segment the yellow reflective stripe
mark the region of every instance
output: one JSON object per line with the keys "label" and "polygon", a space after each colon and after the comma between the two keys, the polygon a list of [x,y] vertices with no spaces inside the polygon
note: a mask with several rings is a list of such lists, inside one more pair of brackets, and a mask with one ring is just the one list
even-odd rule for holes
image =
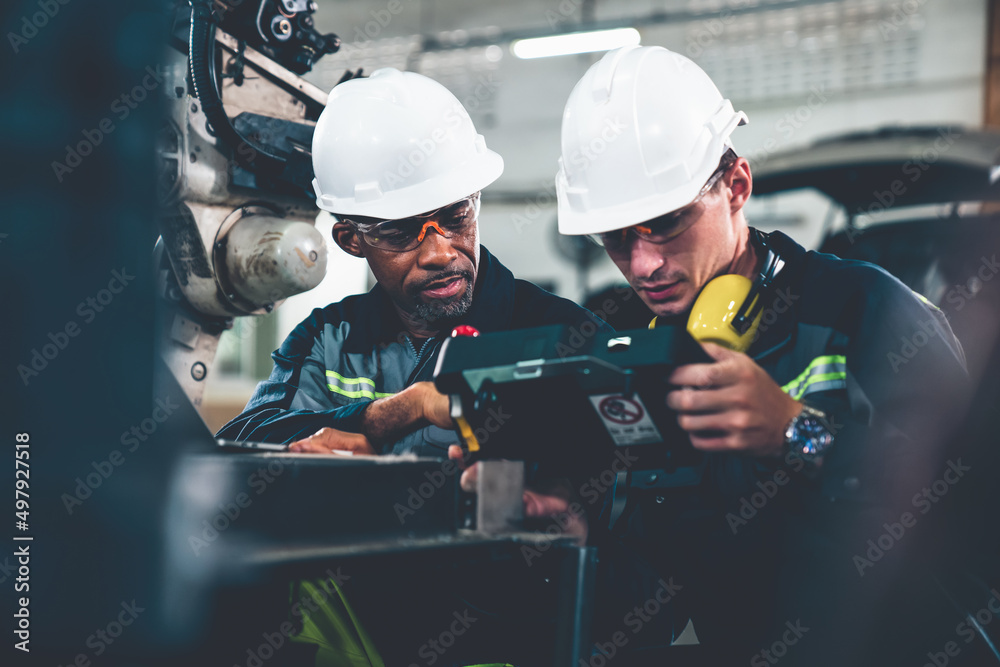
{"label": "yellow reflective stripe", "polygon": [[[365,398],[374,399],[386,397],[394,395],[394,392],[382,392],[374,391],[375,385],[374,380],[365,377],[347,378],[336,372],[331,370],[326,370],[326,376],[334,381],[328,383],[328,388],[334,392],[350,398]],[[360,385],[368,385],[372,388],[363,387]]]}
{"label": "yellow reflective stripe", "polygon": [[798,389],[798,385],[806,381],[810,376],[819,366],[832,365],[842,365],[846,370],[846,357],[843,355],[825,355],[813,359],[803,372],[794,379],[780,388],[796,398],[795,393],[801,396],[801,392],[794,391]]}
{"label": "yellow reflective stripe", "polygon": [[375,388],[375,383],[372,379],[364,377],[351,378],[347,378],[332,370],[327,370],[325,374],[329,377],[333,377],[345,384],[357,384],[361,383],[368,384]]}
{"label": "yellow reflective stripe", "polygon": [[923,295],[921,293],[911,290],[916,297],[925,304],[930,307],[936,310],[940,310],[939,308]]}
{"label": "yellow reflective stripe", "polygon": [[369,398],[374,400],[375,397],[374,392],[367,390],[349,391],[332,384],[328,384],[328,388],[332,391],[350,398]]}
{"label": "yellow reflective stripe", "polygon": [[841,371],[815,375],[810,377],[806,382],[796,393],[793,397],[797,400],[807,393],[807,389],[814,384],[827,381],[840,380],[846,381],[846,372]]}
{"label": "yellow reflective stripe", "polygon": [[349,391],[333,384],[328,384],[328,388],[332,391],[350,398],[365,398],[374,399],[386,397],[395,395],[393,393],[375,392],[365,389],[354,391]]}

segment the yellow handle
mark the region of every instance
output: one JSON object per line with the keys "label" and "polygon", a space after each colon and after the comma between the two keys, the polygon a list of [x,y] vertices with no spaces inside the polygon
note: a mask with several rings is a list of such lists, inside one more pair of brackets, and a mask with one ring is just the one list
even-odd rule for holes
{"label": "yellow handle", "polygon": [[459,428],[459,432],[466,444],[469,452],[476,452],[480,450],[480,445],[468,421],[462,416],[457,416],[452,418],[453,420]]}

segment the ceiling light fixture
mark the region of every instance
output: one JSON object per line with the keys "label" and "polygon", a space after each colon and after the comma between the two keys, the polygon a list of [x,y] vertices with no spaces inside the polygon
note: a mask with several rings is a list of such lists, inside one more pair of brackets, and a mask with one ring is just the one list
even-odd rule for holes
{"label": "ceiling light fixture", "polygon": [[623,46],[638,45],[640,41],[640,34],[634,27],[605,30],[571,33],[535,38],[514,40],[511,44],[511,51],[518,58],[529,59],[612,50]]}

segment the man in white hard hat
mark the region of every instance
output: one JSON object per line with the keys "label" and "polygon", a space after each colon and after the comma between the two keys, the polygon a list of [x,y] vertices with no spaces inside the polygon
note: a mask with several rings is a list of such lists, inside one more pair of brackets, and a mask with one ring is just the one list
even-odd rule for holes
{"label": "man in white hard hat", "polygon": [[274,354],[275,366],[270,378],[260,384],[244,411],[217,434],[222,438],[290,442],[292,451],[323,453],[335,449],[366,453],[411,453],[444,457],[456,439],[446,400],[430,381],[442,340],[459,324],[484,332],[557,324],[578,324],[598,320],[586,310],[515,277],[479,243],[480,191],[501,176],[504,160],[488,148],[459,101],[443,85],[416,73],[382,69],[367,77],[336,85],[316,126],[313,142],[314,186],[319,207],[335,215],[334,240],[346,253],[366,259],[378,283],[372,291],[317,310],[294,330]]}
{"label": "man in white hard hat", "polygon": [[[291,451],[321,454],[337,450],[366,454],[410,453],[444,458],[458,449],[447,397],[437,392],[431,380],[442,341],[460,324],[483,333],[556,324],[608,327],[585,309],[515,277],[479,243],[480,191],[497,179],[503,170],[502,157],[488,149],[462,105],[443,85],[416,73],[381,68],[368,77],[336,85],[317,124],[312,145],[317,205],[335,216],[334,240],[346,253],[365,258],[378,283],[371,291],[317,309],[289,335],[272,357],[275,365],[270,377],[259,385],[243,412],[219,431],[218,437],[290,443]],[[318,664],[357,664],[357,654],[381,653],[371,664],[405,664],[435,657],[424,644],[428,636],[438,636],[441,617],[452,623],[453,601],[441,578],[428,571],[415,574],[398,565],[390,572],[364,573],[358,565],[341,595],[314,612],[300,640],[318,645]],[[465,623],[448,660],[472,653],[490,641],[505,641],[477,611]],[[525,516],[547,516],[567,509],[566,499],[525,491]],[[497,577],[494,584],[503,595],[524,581]],[[500,653],[511,656],[519,646],[508,638]],[[328,588],[338,582],[303,582],[303,587]],[[306,511],[361,511],[357,508],[302,508]],[[442,473],[458,474],[457,464],[444,461]],[[500,405],[496,418],[499,428],[508,416]],[[459,583],[471,577],[451,572]],[[351,599],[353,612],[339,605]]]}
{"label": "man in white hard hat", "polygon": [[[694,448],[705,452],[706,466],[700,486],[638,491],[634,512],[623,519],[625,539],[640,545],[648,566],[684,587],[674,598],[672,632],[646,632],[622,650],[689,644],[726,656],[724,664],[769,664],[786,653],[818,663],[851,664],[868,657],[873,628],[878,628],[881,587],[898,572],[888,565],[872,578],[867,559],[852,559],[882,530],[877,519],[861,528],[859,508],[899,523],[901,513],[888,489],[918,489],[932,478],[953,403],[965,381],[964,356],[943,314],[879,267],[807,251],[781,232],[766,234],[749,227],[743,211],[752,189],[750,165],[732,149],[731,132],[747,121],[696,63],[660,47],[630,47],[610,52],[584,75],[567,101],[562,124],[562,155],[556,179],[560,233],[594,236],[656,317],[653,324],[684,326],[700,292],[713,278],[732,273],[753,284],[759,301],[733,300],[743,314],[764,318],[746,353],[705,343],[714,363],[680,365],[666,380],[674,387],[666,399]],[[905,364],[893,364],[889,355],[921,330],[927,347]],[[906,470],[916,459],[925,469]]]}

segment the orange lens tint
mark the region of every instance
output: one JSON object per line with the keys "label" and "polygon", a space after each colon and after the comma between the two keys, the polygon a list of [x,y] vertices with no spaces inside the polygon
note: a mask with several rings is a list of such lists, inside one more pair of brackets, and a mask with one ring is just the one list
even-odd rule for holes
{"label": "orange lens tint", "polygon": [[619,230],[620,236],[618,247],[624,246],[626,244],[629,230],[633,229],[642,234],[649,235],[653,233],[651,227],[644,225],[638,224]]}

